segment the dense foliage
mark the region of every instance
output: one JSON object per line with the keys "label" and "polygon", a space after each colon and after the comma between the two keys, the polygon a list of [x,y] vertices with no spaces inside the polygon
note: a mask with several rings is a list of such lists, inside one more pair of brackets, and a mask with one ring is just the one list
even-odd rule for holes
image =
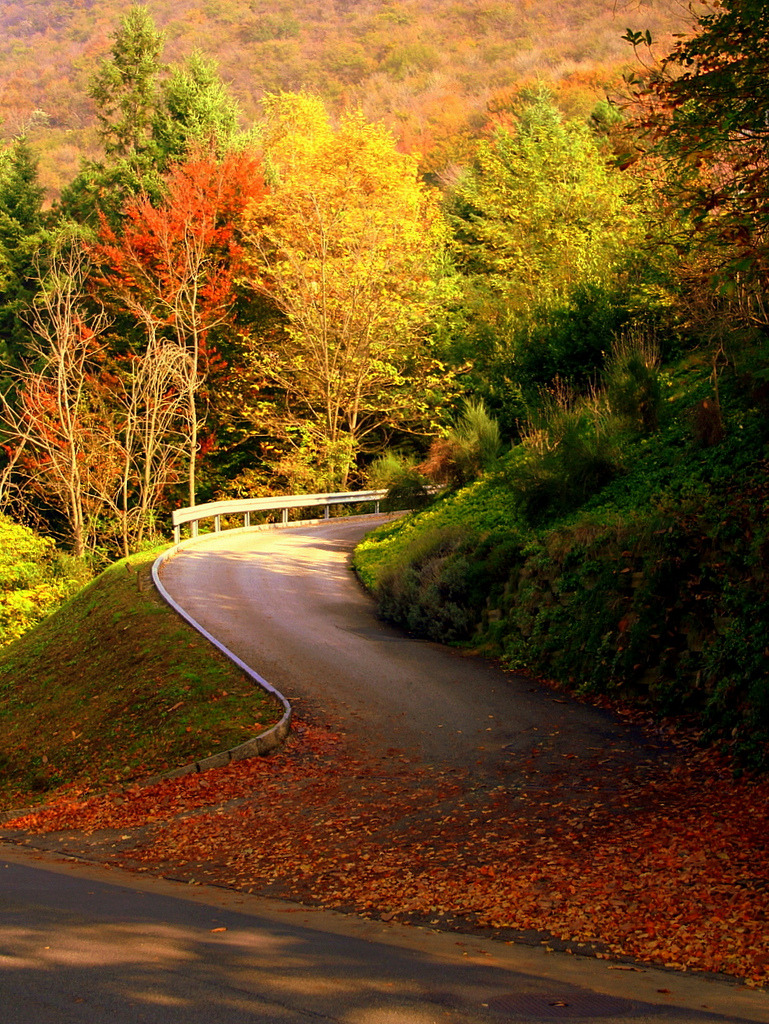
{"label": "dense foliage", "polygon": [[0,648],[22,635],[54,609],[83,582],[83,575],[66,557],[57,552],[53,540],[39,536],[30,529],[14,522],[0,513]]}
{"label": "dense foliage", "polygon": [[[570,266],[562,256],[544,276],[556,299],[517,306],[529,272],[542,269],[538,239],[547,260],[571,229],[553,213],[546,220],[549,237],[531,225],[532,250],[514,249],[515,232],[549,195],[529,184],[534,201],[522,216],[515,192],[520,180],[518,138],[498,132],[453,198],[461,260],[469,273],[460,353],[475,355],[468,380],[489,399],[515,444],[494,473],[373,537],[355,555],[360,573],[377,594],[382,613],[416,632],[494,650],[511,666],[537,672],[573,689],[641,702],[659,714],[688,714],[706,739],[718,738],[748,766],[765,766],[769,755],[769,692],[765,676],[767,609],[767,379],[765,144],[764,5],[730,0],[702,12],[691,38],[682,38],[666,58],[631,77],[633,119],[614,131],[614,150],[636,183],[623,251],[632,257],[623,264],[605,249],[592,272],[586,255],[578,263],[588,274],[575,288],[557,276]],[[628,39],[638,48],[651,43],[650,34],[628,31]],[[579,255],[582,220],[566,251]],[[437,479],[429,459],[417,469]],[[546,175],[557,192],[565,177]],[[609,244],[623,231],[615,224]]]}
{"label": "dense foliage", "polygon": [[[610,3],[576,0],[564,4],[490,0],[364,0],[354,3],[320,4],[306,0],[149,0],[147,8],[165,37],[165,60],[180,63],[197,50],[218,62],[223,80],[229,83],[247,121],[256,119],[264,94],[306,88],[321,96],[335,112],[360,106],[368,120],[383,121],[402,138],[406,150],[423,154],[423,167],[439,174],[464,157],[488,109],[501,110],[521,81],[544,80],[557,87],[569,112],[585,113],[628,61],[628,53],[620,38],[627,14]],[[55,191],[67,185],[78,168],[80,151],[98,159],[97,123],[89,86],[90,72],[104,57],[117,21],[130,9],[127,0],[91,0],[87,3],[66,3],[61,0],[11,0],[0,7],[0,114],[5,131],[13,135],[26,126],[41,150],[43,183]],[[643,6],[652,31],[667,38],[682,22],[682,12],[676,0],[656,0]]]}
{"label": "dense foliage", "polygon": [[767,466],[761,455],[769,441],[765,403],[747,378],[730,377],[721,384],[725,435],[717,445],[707,444],[702,432],[702,402],[710,389],[706,368],[682,369],[664,381],[668,398],[660,432],[620,443],[624,469],[575,511],[564,514],[561,502],[574,461],[554,472],[560,501],[555,509],[526,515],[532,484],[517,448],[507,456],[499,473],[438,501],[419,514],[376,531],[355,553],[356,568],[376,594],[381,614],[413,631],[437,639],[468,643],[500,655],[510,667],[540,674],[584,693],[608,693],[624,701],[639,701],[661,714],[689,714],[704,735],[732,745],[749,765],[761,765],[769,752],[769,691],[764,670],[769,609],[765,581],[769,548]]}

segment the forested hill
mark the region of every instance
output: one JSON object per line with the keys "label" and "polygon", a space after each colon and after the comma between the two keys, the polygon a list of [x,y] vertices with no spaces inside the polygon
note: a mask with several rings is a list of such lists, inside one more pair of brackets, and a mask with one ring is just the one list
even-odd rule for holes
{"label": "forested hill", "polygon": [[[150,0],[144,5],[166,35],[165,59],[175,61],[198,49],[219,62],[222,79],[230,84],[247,122],[255,117],[264,92],[307,88],[323,96],[332,109],[358,104],[369,119],[386,121],[407,149],[424,153],[426,168],[437,170],[451,162],[463,140],[476,133],[489,106],[503,105],[510,90],[535,77],[558,85],[566,112],[585,113],[634,55],[622,38],[627,27],[649,29],[666,50],[672,31],[686,23],[686,7],[677,0],[619,3],[611,0],[341,0]],[[43,184],[53,192],[75,175],[83,151],[93,147],[94,114],[87,87],[96,64],[108,53],[117,24],[132,5],[128,0],[18,0],[0,5],[0,115],[6,139],[26,130],[40,153]]]}

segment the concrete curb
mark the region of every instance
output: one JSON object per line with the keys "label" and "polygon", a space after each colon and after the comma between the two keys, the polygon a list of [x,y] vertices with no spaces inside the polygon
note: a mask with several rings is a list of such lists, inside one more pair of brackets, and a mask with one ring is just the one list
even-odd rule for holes
{"label": "concrete curb", "polygon": [[[191,546],[196,546],[226,535],[316,525],[329,521],[323,518],[285,523],[261,524],[205,534],[185,540],[161,553],[152,565],[152,580],[158,592],[168,605],[266,692],[274,696],[284,708],[284,714],[277,724],[237,746],[156,776],[141,781],[142,787],[166,779],[172,779],[224,766],[233,761],[268,754],[283,744],[289,733],[293,711],[289,701],[285,696],[214,637],[173,599],[162,584],[160,573],[163,564],[181,550]],[[341,520],[354,517],[339,516],[334,519]],[[380,513],[376,518],[380,521],[384,515]]]}
{"label": "concrete curb", "polygon": [[214,637],[183,608],[166,590],[160,578],[160,570],[165,562],[185,547],[204,542],[221,534],[215,533],[196,537],[173,546],[159,556],[152,565],[152,580],[159,594],[168,605],[250,678],[260,688],[277,699],[285,711],[278,723],[241,744],[191,763],[142,781],[141,786],[151,785],[164,779],[172,779],[225,766],[234,761],[256,756],[263,756],[278,748],[285,740],[289,734],[293,708],[286,697]]}

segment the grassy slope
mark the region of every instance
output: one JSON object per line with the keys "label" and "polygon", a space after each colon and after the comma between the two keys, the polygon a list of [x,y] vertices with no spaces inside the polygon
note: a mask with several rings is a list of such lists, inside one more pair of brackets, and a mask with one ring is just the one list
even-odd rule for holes
{"label": "grassy slope", "polygon": [[769,557],[766,403],[747,376],[726,375],[721,384],[727,436],[713,447],[697,442],[692,424],[697,403],[712,394],[707,369],[696,364],[680,366],[669,378],[667,412],[660,433],[630,445],[625,452],[626,471],[576,513],[545,524],[527,526],[516,511],[515,498],[502,477],[482,482],[441,501],[418,516],[394,523],[367,540],[356,552],[355,565],[364,582],[376,591],[382,615],[435,639],[466,643],[502,656],[509,666],[544,675],[576,690],[605,693],[651,707],[658,713],[690,716],[709,739],[719,738],[754,765],[767,764],[769,744],[769,685],[765,673],[769,604],[766,585]]}
{"label": "grassy slope", "polygon": [[33,630],[0,651],[0,808],[21,805],[67,785],[81,792],[157,773],[237,744],[278,720],[282,711],[267,696],[163,603],[152,587],[150,569],[155,552],[118,562]]}

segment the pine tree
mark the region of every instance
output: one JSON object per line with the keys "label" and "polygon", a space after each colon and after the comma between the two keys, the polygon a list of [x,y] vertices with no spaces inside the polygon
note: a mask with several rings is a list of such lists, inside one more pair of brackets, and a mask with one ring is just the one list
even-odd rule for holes
{"label": "pine tree", "polygon": [[147,8],[135,6],[124,18],[115,35],[111,56],[103,61],[92,80],[89,92],[96,104],[100,135],[107,157],[133,161],[147,151],[151,141],[152,127],[158,96],[158,79],[163,69],[161,58],[163,47],[163,34],[158,31]]}
{"label": "pine tree", "polygon": [[15,360],[25,352],[29,342],[29,331],[21,315],[30,304],[37,287],[37,272],[34,261],[36,251],[41,243],[44,218],[42,208],[45,189],[39,184],[37,160],[25,137],[19,137],[3,155],[0,171],[0,357],[4,360]]}
{"label": "pine tree", "polygon": [[157,162],[165,169],[171,161],[183,159],[193,145],[212,147],[221,155],[239,138],[239,107],[220,78],[216,63],[195,51],[183,65],[175,68],[161,86],[160,100],[153,119],[152,132]]}

